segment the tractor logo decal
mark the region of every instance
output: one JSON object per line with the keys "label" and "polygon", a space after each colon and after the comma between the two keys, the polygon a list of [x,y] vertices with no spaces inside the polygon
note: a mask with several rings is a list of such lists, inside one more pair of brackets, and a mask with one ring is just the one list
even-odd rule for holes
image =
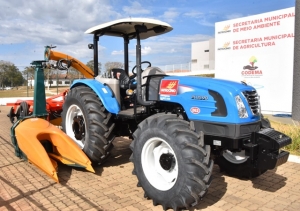
{"label": "tractor logo decal", "polygon": [[177,95],[178,87],[179,80],[162,80],[160,86],[160,93],[158,94],[165,95]]}
{"label": "tractor logo decal", "polygon": [[177,84],[176,81],[173,81],[169,83],[166,88],[171,89]]}
{"label": "tractor logo decal", "polygon": [[191,107],[190,112],[191,110],[191,113],[195,114],[199,114],[200,112],[200,108],[196,107]]}

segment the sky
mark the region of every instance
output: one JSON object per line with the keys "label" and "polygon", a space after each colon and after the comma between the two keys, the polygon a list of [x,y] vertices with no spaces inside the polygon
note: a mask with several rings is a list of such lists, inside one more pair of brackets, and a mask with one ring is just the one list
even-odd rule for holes
{"label": "sky", "polygon": [[[287,8],[295,6],[295,0],[175,0],[53,0],[0,0],[0,60],[9,61],[16,65],[21,71],[34,60],[43,60],[44,46],[49,45],[57,46],[55,50],[65,53],[74,57],[85,63],[93,59],[93,51],[87,48],[87,44],[92,43],[93,35],[83,33],[91,27],[107,22],[123,18],[134,17],[153,18],[169,23],[173,28],[172,32],[159,36],[150,38],[142,41],[142,61],[150,61],[153,66],[159,66],[190,63],[191,57],[191,43],[205,41],[214,37],[215,31],[214,27],[216,22],[234,19]],[[123,38],[106,37],[100,37],[99,48],[99,60],[103,65],[107,62],[123,62]],[[130,54],[130,67],[135,64],[135,40],[130,42],[129,50]]]}

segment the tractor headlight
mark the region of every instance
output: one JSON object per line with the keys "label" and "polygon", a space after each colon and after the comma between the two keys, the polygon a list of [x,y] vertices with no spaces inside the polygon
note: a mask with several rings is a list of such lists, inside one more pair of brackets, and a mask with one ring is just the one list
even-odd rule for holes
{"label": "tractor headlight", "polygon": [[238,94],[235,98],[236,103],[238,110],[238,114],[240,118],[246,118],[248,117],[248,113],[244,104],[240,96]]}

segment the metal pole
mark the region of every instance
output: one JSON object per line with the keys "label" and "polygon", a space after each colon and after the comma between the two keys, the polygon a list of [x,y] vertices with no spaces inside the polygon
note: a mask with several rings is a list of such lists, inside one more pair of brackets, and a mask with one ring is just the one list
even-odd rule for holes
{"label": "metal pole", "polygon": [[99,38],[95,32],[93,41],[94,53],[94,77],[98,76],[99,72],[98,67],[98,44]]}
{"label": "metal pole", "polygon": [[27,98],[28,96],[28,82],[29,84],[28,79],[28,69],[27,72]]}
{"label": "metal pole", "polygon": [[125,72],[128,76],[129,74],[129,54],[128,50],[129,40],[128,36],[124,36],[124,66]]}
{"label": "metal pole", "polygon": [[58,93],[58,70],[57,72],[57,95]]}
{"label": "metal pole", "polygon": [[45,61],[33,61],[31,64],[35,66],[35,70],[34,93],[34,104],[33,108],[34,108],[33,112],[33,116],[35,117],[39,116],[41,117],[45,117],[47,116],[46,105],[45,89],[44,82],[44,75],[43,62]]}
{"label": "metal pole", "polygon": [[300,20],[300,0],[296,0],[295,5],[295,29],[294,48],[294,61],[293,80],[293,87],[292,106],[292,119],[295,120],[300,121],[300,82],[299,84],[300,78],[300,58],[300,26],[299,28]]}
{"label": "metal pole", "polygon": [[48,78],[47,76],[48,80],[48,90],[49,92],[50,80],[49,82],[49,77],[50,69],[48,69]]}

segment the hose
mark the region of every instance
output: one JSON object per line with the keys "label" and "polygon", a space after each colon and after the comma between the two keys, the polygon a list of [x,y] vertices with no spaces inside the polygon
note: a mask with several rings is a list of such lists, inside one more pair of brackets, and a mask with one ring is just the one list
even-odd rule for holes
{"label": "hose", "polygon": [[[60,70],[68,70],[72,63],[72,61],[70,60],[65,59],[61,59],[57,61],[57,68]],[[63,65],[63,63],[67,65],[68,66]]]}

